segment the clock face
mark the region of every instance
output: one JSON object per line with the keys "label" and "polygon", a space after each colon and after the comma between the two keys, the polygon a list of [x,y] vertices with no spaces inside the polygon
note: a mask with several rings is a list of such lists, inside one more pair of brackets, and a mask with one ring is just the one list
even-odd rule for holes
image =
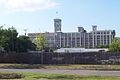
{"label": "clock face", "polygon": [[61,31],[61,23],[60,22],[56,22],[55,25],[56,32],[57,31]]}
{"label": "clock face", "polygon": [[58,23],[56,23],[57,30],[61,29],[60,28],[60,24]]}
{"label": "clock face", "polygon": [[56,23],[56,26],[59,27],[59,23]]}
{"label": "clock face", "polygon": [[96,29],[97,28],[92,29],[95,31]]}

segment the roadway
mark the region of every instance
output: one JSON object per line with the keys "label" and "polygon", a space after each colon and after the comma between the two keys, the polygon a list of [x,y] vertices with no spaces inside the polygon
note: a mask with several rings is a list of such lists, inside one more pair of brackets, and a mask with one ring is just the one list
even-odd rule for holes
{"label": "roadway", "polygon": [[0,72],[28,72],[41,73],[51,73],[64,74],[74,74],[87,75],[91,75],[104,76],[120,76],[120,71],[106,71],[92,70],[65,70],[51,69],[0,69]]}

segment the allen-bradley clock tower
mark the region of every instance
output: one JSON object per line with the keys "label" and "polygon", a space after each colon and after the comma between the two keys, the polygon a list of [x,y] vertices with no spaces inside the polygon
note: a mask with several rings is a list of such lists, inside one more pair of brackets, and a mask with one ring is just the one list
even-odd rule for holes
{"label": "allen-bradley clock tower", "polygon": [[61,19],[54,19],[54,32],[56,33],[57,32],[61,32]]}

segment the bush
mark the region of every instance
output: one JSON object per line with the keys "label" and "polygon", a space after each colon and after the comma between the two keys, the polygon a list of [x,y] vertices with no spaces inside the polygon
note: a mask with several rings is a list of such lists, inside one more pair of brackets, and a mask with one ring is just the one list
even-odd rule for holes
{"label": "bush", "polygon": [[1,73],[0,75],[0,79],[18,79],[26,77],[25,76],[21,74],[11,73]]}

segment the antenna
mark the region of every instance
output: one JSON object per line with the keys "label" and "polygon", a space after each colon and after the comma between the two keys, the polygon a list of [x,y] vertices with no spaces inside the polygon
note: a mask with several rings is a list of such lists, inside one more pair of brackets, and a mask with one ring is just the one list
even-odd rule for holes
{"label": "antenna", "polygon": [[58,11],[56,11],[56,14],[58,14]]}
{"label": "antenna", "polygon": [[58,18],[58,11],[56,11],[56,18]]}

